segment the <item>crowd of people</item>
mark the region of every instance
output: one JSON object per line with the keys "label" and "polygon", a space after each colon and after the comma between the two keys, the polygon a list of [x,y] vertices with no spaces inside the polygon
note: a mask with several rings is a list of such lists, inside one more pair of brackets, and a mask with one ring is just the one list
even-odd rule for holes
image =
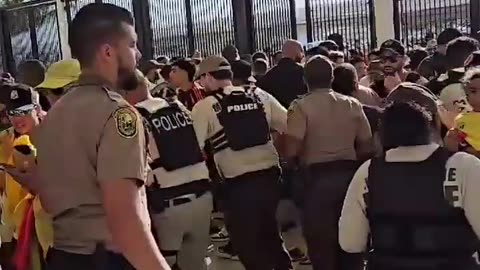
{"label": "crowd of people", "polygon": [[[203,57],[199,51],[189,58],[161,56],[154,60],[143,59],[138,49],[133,17],[128,11],[115,5],[95,3],[82,8],[69,25],[69,43],[74,59],[62,60],[46,68],[40,61],[30,60],[20,64],[15,78],[5,72],[0,79],[1,128],[0,153],[2,203],[0,265],[5,270],[166,269],[196,270],[207,269],[206,258],[212,242],[229,242],[217,248],[220,256],[240,261],[246,270],[290,270],[299,262],[318,270],[479,270],[480,200],[476,193],[480,187],[480,42],[450,27],[437,36],[435,51],[420,48],[410,51],[398,40],[388,40],[367,54],[354,50],[346,52],[340,35],[334,35],[305,52],[301,42],[286,39],[281,50],[272,55],[261,52],[242,56],[233,45],[226,46],[221,55]],[[294,228],[300,229],[305,243],[284,243],[283,237]],[[212,213],[223,213],[223,222],[212,222]]]}

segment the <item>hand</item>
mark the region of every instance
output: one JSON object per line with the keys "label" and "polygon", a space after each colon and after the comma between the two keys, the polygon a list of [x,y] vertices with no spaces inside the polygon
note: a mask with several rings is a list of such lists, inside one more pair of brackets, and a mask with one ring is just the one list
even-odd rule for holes
{"label": "hand", "polygon": [[3,153],[5,157],[7,157],[11,156],[13,150],[14,138],[14,134],[13,129],[7,129],[0,134],[0,146]]}
{"label": "hand", "polygon": [[5,171],[12,176],[13,179],[17,182],[22,185],[22,187],[27,189],[30,193],[35,194],[39,193],[38,192],[38,187],[37,185],[39,181],[38,172],[36,167],[29,169],[29,171],[22,170],[16,167],[10,166],[5,166]]}
{"label": "hand", "polygon": [[387,90],[389,93],[393,90],[400,84],[402,83],[402,81],[398,75],[399,74],[395,74],[395,76],[385,76],[384,85]]}
{"label": "hand", "polygon": [[450,151],[454,152],[458,152],[459,150],[460,145],[461,141],[460,136],[461,135],[459,131],[455,129],[450,129],[452,130],[449,130],[444,139],[445,147]]}

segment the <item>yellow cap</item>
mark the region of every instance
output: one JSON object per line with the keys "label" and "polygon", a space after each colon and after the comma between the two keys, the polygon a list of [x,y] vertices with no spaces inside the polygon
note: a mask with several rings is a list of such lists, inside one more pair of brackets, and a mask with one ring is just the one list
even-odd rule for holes
{"label": "yellow cap", "polygon": [[62,60],[58,62],[54,63],[48,68],[46,73],[45,80],[39,85],[35,88],[51,89],[55,89],[62,88],[78,80],[81,73],[80,65],[78,61],[74,59],[69,59],[67,60]]}
{"label": "yellow cap", "polygon": [[462,132],[466,135],[465,139],[475,150],[480,151],[480,113],[474,112],[466,113],[460,115],[456,120],[456,128]]}

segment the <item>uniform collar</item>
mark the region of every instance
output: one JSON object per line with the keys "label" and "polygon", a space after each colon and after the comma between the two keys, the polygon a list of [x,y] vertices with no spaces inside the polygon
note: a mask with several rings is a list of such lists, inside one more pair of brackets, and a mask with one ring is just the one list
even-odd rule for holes
{"label": "uniform collar", "polygon": [[332,92],[334,91],[330,88],[315,88],[311,90],[310,91],[310,92],[315,93],[315,92],[319,92],[324,93]]}
{"label": "uniform collar", "polygon": [[227,95],[228,95],[235,91],[237,92],[242,91],[240,92],[245,92],[245,88],[242,86],[228,86],[224,88],[223,89],[223,93]]}
{"label": "uniform collar", "polygon": [[101,85],[113,90],[114,88],[115,90],[115,86],[111,84],[111,83],[100,76],[92,74],[84,74],[82,73],[79,78],[78,83],[80,85]]}

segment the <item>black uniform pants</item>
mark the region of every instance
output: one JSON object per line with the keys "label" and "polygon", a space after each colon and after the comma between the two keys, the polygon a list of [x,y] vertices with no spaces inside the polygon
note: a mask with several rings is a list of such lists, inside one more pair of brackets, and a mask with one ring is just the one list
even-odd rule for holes
{"label": "black uniform pants", "polygon": [[277,167],[271,169],[249,173],[226,181],[225,188],[224,212],[226,224],[234,250],[238,253],[240,259],[246,270],[283,270],[292,269],[291,260],[283,244],[283,241],[280,235],[276,217],[277,206],[281,195],[280,182],[279,184],[280,171]]}
{"label": "black uniform pants", "polygon": [[124,256],[115,253],[100,249],[95,252],[95,254],[89,255],[76,254],[63,251],[52,248],[49,251],[47,257],[47,270],[96,270],[135,270],[135,268],[128,262]]}
{"label": "black uniform pants", "polygon": [[312,263],[314,270],[358,270],[363,269],[363,259],[361,254],[348,254],[341,249],[338,238],[338,224],[342,209],[345,196],[350,182],[355,172],[356,168],[349,169],[318,171],[309,173],[305,190],[305,195],[302,215],[303,231],[308,249],[308,253]]}

